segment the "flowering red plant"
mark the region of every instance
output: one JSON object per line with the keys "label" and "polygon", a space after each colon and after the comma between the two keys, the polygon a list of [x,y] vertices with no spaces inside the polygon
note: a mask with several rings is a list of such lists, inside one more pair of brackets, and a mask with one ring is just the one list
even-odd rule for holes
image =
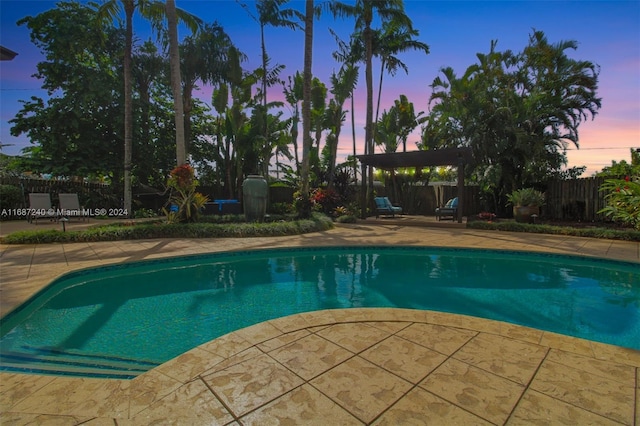
{"label": "flowering red plant", "polygon": [[187,189],[192,186],[195,180],[194,171],[192,167],[188,164],[183,164],[183,165],[175,167],[170,173],[169,185],[181,189]]}

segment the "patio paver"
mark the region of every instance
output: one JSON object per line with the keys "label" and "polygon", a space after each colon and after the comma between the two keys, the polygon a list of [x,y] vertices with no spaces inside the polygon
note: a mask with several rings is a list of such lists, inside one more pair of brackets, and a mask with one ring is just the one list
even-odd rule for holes
{"label": "patio paver", "polygon": [[[0,419],[3,424],[131,424],[278,424],[442,424],[638,424],[640,420],[640,352],[505,323],[439,312],[384,308],[318,311],[267,321],[208,342],[132,380],[111,380],[0,373]],[[438,228],[376,219],[342,226],[326,232],[290,237],[238,239],[172,240],[154,240],[60,245],[0,246],[0,305],[3,316],[62,273],[85,267],[193,253],[284,247],[382,245],[452,246],[576,254],[640,262],[640,244],[569,237],[481,231],[454,227]]]}

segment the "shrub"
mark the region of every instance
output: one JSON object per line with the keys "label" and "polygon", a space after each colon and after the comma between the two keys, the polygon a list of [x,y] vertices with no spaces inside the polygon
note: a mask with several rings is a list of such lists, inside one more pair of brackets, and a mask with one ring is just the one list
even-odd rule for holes
{"label": "shrub", "polygon": [[632,178],[628,176],[623,179],[607,179],[599,190],[606,193],[605,197],[608,203],[606,207],[597,213],[603,213],[614,220],[618,221],[631,226],[640,232],[640,177],[636,177]]}
{"label": "shrub", "polygon": [[290,203],[286,203],[282,202],[284,203],[275,203],[271,204],[270,209],[269,208],[271,214],[278,214],[282,215],[289,214],[293,212],[293,205]]}
{"label": "shrub", "polygon": [[168,222],[172,223],[178,221],[192,222],[196,221],[200,212],[204,207],[205,203],[209,201],[208,197],[196,191],[199,182],[195,177],[193,168],[188,164],[184,164],[173,169],[168,182],[168,186],[174,191],[171,196],[169,202],[171,206],[169,210],[165,209],[164,210]]}
{"label": "shrub", "polygon": [[[22,207],[23,199],[23,195],[22,191],[19,187],[12,185],[0,185],[0,207],[8,212],[13,209]],[[7,214],[6,217],[12,217],[12,214]],[[3,219],[6,216],[3,214]]]}
{"label": "shrub", "polygon": [[336,222],[341,223],[355,223],[358,221],[357,220],[356,216],[352,215],[343,215],[336,218]]}
{"label": "shrub", "polygon": [[520,206],[543,206],[545,203],[545,197],[543,193],[532,188],[522,188],[524,189],[514,190],[511,194],[507,195],[507,205]]}
{"label": "shrub", "polygon": [[284,221],[269,223],[170,223],[155,221],[140,223],[127,222],[118,224],[101,225],[80,231],[40,230],[15,232],[3,238],[1,243],[10,244],[66,243],[75,242],[88,242],[162,238],[214,238],[237,237],[282,236],[323,231],[334,227],[331,219],[323,215],[313,214],[309,219],[294,221]]}
{"label": "shrub", "polygon": [[632,241],[640,241],[640,231],[628,230],[617,230],[605,228],[576,228],[560,226],[519,223],[510,221],[502,222],[473,221],[467,223],[466,227],[472,229],[496,230],[500,231],[517,232],[524,232],[550,234],[609,239]]}

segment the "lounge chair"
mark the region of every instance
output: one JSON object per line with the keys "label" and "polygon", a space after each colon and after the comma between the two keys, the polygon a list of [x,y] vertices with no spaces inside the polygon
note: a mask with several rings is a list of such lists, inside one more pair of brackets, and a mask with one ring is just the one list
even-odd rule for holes
{"label": "lounge chair", "polygon": [[30,223],[35,220],[36,225],[39,218],[48,218],[51,220],[57,220],[57,212],[52,207],[50,193],[29,193],[29,213],[27,219]]}
{"label": "lounge chair", "polygon": [[84,209],[80,207],[78,196],[76,193],[60,193],[59,196],[60,209],[64,217],[68,219],[73,217],[77,217],[83,220],[88,220],[88,216],[84,214]]}
{"label": "lounge chair", "polygon": [[393,206],[388,197],[375,197],[376,207],[376,219],[381,215],[390,215],[393,217],[397,214],[402,214],[402,207],[398,206]]}
{"label": "lounge chair", "polygon": [[458,201],[458,197],[456,197],[451,199],[446,203],[444,207],[436,208],[435,214],[437,220],[442,220],[443,217],[448,217],[450,216],[453,221],[457,216]]}

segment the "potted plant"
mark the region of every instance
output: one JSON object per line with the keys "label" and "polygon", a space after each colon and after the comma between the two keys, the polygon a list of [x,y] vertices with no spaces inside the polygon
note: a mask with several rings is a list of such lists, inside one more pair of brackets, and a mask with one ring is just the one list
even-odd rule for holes
{"label": "potted plant", "polygon": [[545,204],[545,197],[543,193],[532,188],[522,188],[524,189],[514,190],[511,194],[507,195],[507,205],[513,205],[513,212],[516,222],[525,223],[533,223],[534,219],[534,216],[539,216],[540,212],[540,207]]}

